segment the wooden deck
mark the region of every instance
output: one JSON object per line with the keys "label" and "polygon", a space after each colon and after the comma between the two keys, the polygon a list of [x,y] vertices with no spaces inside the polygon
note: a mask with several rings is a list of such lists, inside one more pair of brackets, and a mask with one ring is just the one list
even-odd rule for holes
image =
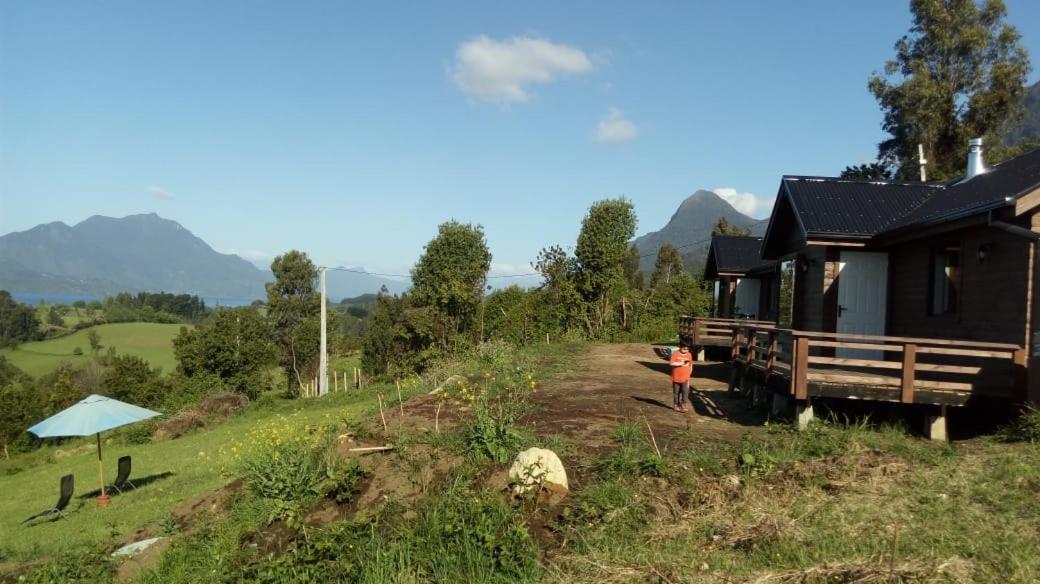
{"label": "wooden deck", "polygon": [[731,328],[731,356],[737,378],[788,394],[798,400],[821,397],[958,406],[975,399],[1023,400],[1025,396],[1026,350],[1019,345],[960,340],[933,339],[810,332],[757,326],[752,324],[737,324]]}
{"label": "wooden deck", "polygon": [[711,318],[684,316],[680,318],[679,329],[679,340],[686,343],[695,350],[706,347],[728,347],[732,345],[733,327],[739,325],[751,325],[763,328],[774,327],[775,323],[764,321],[755,321],[743,319]]}

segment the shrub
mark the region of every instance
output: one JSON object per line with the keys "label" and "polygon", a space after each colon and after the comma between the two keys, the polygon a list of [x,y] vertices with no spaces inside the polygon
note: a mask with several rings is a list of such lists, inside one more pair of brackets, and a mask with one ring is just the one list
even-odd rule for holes
{"label": "shrub", "polygon": [[517,427],[517,420],[529,410],[529,394],[536,388],[533,376],[518,368],[509,374],[507,379],[500,381],[489,373],[485,374],[484,386],[474,386],[463,381],[451,386],[451,398],[462,405],[472,408],[472,417],[465,426],[465,439],[468,454],[505,464],[522,445],[527,436]]}
{"label": "shrub", "polygon": [[1028,407],[1021,416],[1005,427],[1001,430],[1000,435],[1005,441],[1014,442],[1026,442],[1034,444],[1040,444],[1040,409],[1033,407]]}
{"label": "shrub", "polygon": [[236,474],[240,475],[255,493],[264,498],[286,501],[298,501],[325,494],[322,488],[331,485],[338,491],[345,477],[353,477],[356,473],[343,473],[334,451],[335,433],[333,427],[304,425],[294,417],[279,416],[272,424],[255,429],[242,441],[234,443],[230,448]]}
{"label": "shrub", "polygon": [[82,348],[77,346],[72,350],[72,354],[76,356],[82,356],[83,352]]}

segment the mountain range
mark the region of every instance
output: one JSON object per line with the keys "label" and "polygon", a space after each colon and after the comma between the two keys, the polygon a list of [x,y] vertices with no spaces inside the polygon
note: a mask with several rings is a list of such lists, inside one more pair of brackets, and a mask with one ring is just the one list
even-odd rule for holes
{"label": "mountain range", "polygon": [[[160,291],[196,294],[204,298],[244,300],[265,298],[264,284],[272,279],[271,272],[261,269],[237,255],[220,253],[178,223],[151,213],[118,218],[93,216],[73,226],[60,222],[42,224],[26,231],[10,233],[0,237],[0,288],[14,292],[94,296],[127,291]],[[327,287],[330,298],[337,299],[377,291],[384,285],[396,292],[405,289],[405,283],[358,271],[329,271]]]}
{"label": "mountain range", "polygon": [[669,243],[677,247],[688,269],[697,273],[703,264],[710,241],[713,228],[720,218],[724,218],[733,226],[751,230],[752,234],[761,235],[765,230],[768,220],[757,220],[738,211],[728,202],[714,192],[706,190],[698,190],[683,201],[664,227],[636,238],[632,242],[640,252],[640,269],[646,273],[652,272],[658,251],[663,244]]}

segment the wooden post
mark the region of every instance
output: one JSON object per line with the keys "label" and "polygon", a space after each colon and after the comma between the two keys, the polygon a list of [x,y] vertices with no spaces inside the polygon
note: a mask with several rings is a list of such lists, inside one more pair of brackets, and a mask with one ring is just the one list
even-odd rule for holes
{"label": "wooden post", "polygon": [[777,348],[778,344],[777,335],[775,330],[770,330],[768,334],[769,341],[768,350],[766,361],[766,375],[767,379],[770,376],[775,365]]}
{"label": "wooden post", "polygon": [[1013,378],[1019,399],[1026,399],[1028,395],[1028,353],[1025,347],[1014,350],[1012,358],[1013,362]]}
{"label": "wooden post", "polygon": [[700,340],[700,326],[701,322],[700,319],[693,319],[693,326],[692,343],[694,347],[698,347],[701,345]]}
{"label": "wooden post", "polygon": [[731,353],[731,360],[735,361],[739,355],[740,335],[741,328],[735,326],[732,330]]}
{"label": "wooden post", "polygon": [[400,382],[395,380],[397,393],[399,400],[399,404],[400,414],[403,419],[404,416],[403,401],[401,392],[400,387]]}
{"label": "wooden post", "polygon": [[803,400],[807,398],[807,381],[809,346],[809,338],[802,336],[795,336],[794,341],[794,351],[791,368],[792,374],[791,380],[792,390],[796,399]]}
{"label": "wooden post", "polygon": [[901,403],[914,403],[914,383],[917,345],[913,343],[904,343],[903,352],[901,386]]}
{"label": "wooden post", "polygon": [[383,403],[381,391],[377,394],[378,398],[379,407],[383,428],[384,426],[384,433],[388,432],[387,431],[387,425],[385,417],[383,411]]}

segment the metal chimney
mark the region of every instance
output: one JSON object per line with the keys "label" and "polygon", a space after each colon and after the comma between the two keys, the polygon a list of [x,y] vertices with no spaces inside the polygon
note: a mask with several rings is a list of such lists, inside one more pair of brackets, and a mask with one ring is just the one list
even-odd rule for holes
{"label": "metal chimney", "polygon": [[964,180],[969,180],[980,174],[986,172],[983,157],[982,138],[974,138],[969,140],[968,145],[968,158],[966,175]]}

